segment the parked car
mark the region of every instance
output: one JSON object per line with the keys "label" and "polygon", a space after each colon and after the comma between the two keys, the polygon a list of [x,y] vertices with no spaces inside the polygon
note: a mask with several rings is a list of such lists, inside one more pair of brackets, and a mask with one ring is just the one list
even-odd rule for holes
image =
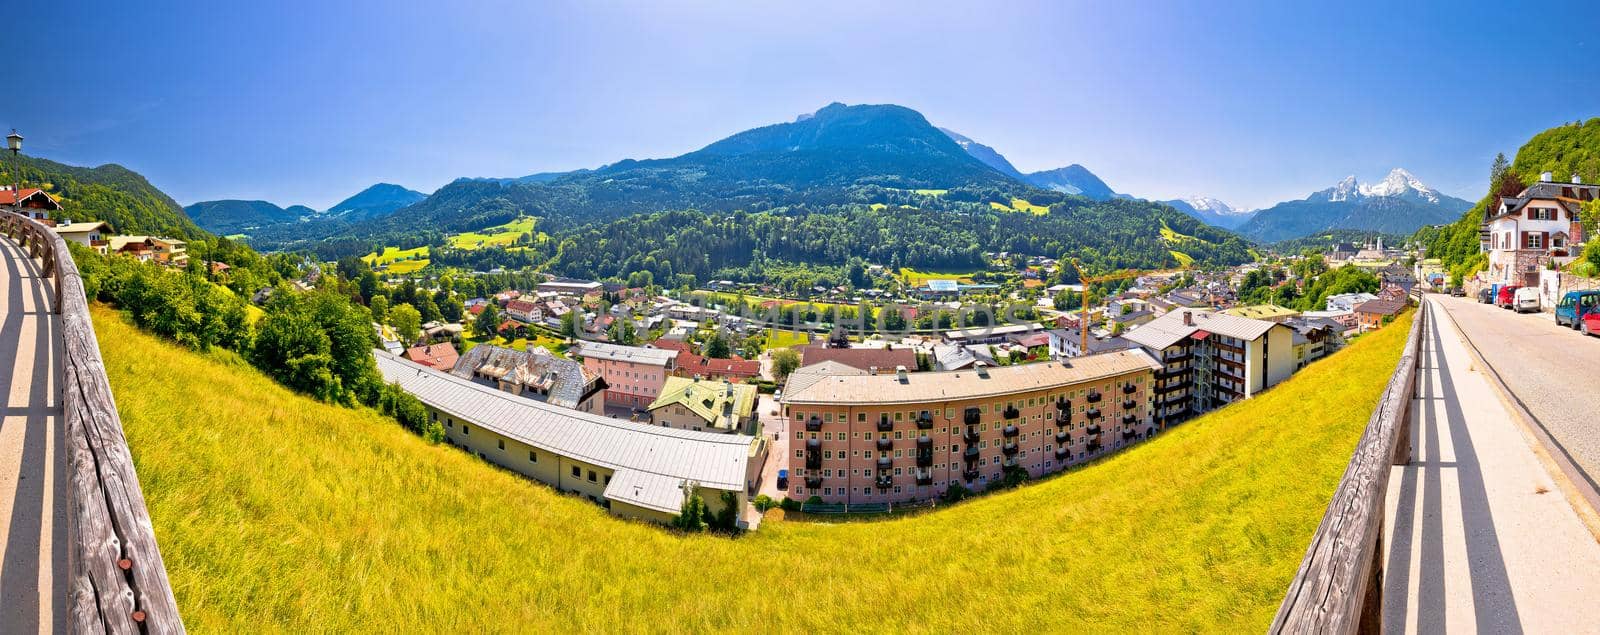
{"label": "parked car", "polygon": [[1523,287],[1517,289],[1513,295],[1513,302],[1512,309],[1518,313],[1531,312],[1538,312],[1541,307],[1538,287]]}
{"label": "parked car", "polygon": [[1509,309],[1513,307],[1516,291],[1522,287],[1519,285],[1498,285],[1494,304],[1501,308]]}
{"label": "parked car", "polygon": [[777,477],[777,487],[781,490],[788,490],[788,485],[789,471],[786,469],[779,469]]}
{"label": "parked car", "polygon": [[1586,335],[1600,335],[1600,310],[1592,310],[1582,315],[1579,330]]}
{"label": "parked car", "polygon": [[1465,297],[1466,295],[1465,289],[1462,287],[1454,287],[1450,289],[1450,295],[1453,297]]}
{"label": "parked car", "polygon": [[1484,288],[1479,291],[1477,295],[1477,302],[1483,304],[1491,304],[1493,301],[1493,291],[1489,288]]}
{"label": "parked car", "polygon": [[1585,315],[1600,311],[1600,290],[1590,290],[1586,291],[1568,291],[1557,303],[1555,309],[1555,321],[1558,326],[1567,326],[1576,330],[1580,329]]}

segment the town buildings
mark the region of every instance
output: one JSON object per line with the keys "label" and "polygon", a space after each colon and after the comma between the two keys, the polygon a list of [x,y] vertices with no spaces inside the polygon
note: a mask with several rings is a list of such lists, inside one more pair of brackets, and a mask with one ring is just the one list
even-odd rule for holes
{"label": "town buildings", "polygon": [[444,427],[446,442],[484,460],[564,491],[582,496],[621,516],[666,523],[679,513],[688,493],[699,496],[713,514],[726,507],[725,497],[740,511],[748,502],[747,492],[756,485],[767,447],[764,440],[738,434],[723,434],[643,425],[542,403],[380,352],[374,352],[379,370],[386,382],[396,383],[423,403],[430,419]]}
{"label": "town buildings", "polygon": [[449,343],[440,343],[413,347],[406,350],[404,357],[411,361],[447,372],[451,371],[455,366],[459,356],[453,345]]}
{"label": "town buildings", "polygon": [[112,233],[109,224],[102,221],[64,223],[56,225],[51,229],[66,241],[74,242],[89,248],[103,255],[107,252],[109,243],[107,239]]}
{"label": "town buildings", "polygon": [[757,435],[757,390],[754,385],[715,380],[698,380],[681,377],[669,377],[663,386],[661,396],[648,406],[650,424],[686,430],[753,435]]}
{"label": "town buildings", "polygon": [[13,212],[25,215],[36,220],[46,220],[49,216],[49,212],[62,210],[61,205],[55,198],[38,188],[21,188],[19,197],[17,190],[10,186],[0,186],[0,205],[6,206]]}
{"label": "town buildings", "polygon": [[1163,427],[1232,402],[1250,397],[1288,378],[1295,370],[1292,329],[1282,324],[1193,309],[1178,309],[1125,334],[1124,338],[1137,344],[1159,361],[1162,366],[1156,374],[1155,399],[1155,423]]}
{"label": "town buildings", "polygon": [[1159,364],[1143,351],[1129,350],[1056,362],[945,372],[879,374],[830,374],[796,371],[786,384],[782,404],[791,429],[789,498],[804,501],[815,497],[825,503],[901,503],[936,499],[952,485],[978,490],[1012,472],[1041,476],[1093,458],[1153,434],[1151,388]]}
{"label": "town buildings", "polygon": [[1355,307],[1354,312],[1358,320],[1358,326],[1361,331],[1375,330],[1381,326],[1385,319],[1391,319],[1405,309],[1408,303],[1404,298],[1398,299],[1381,298],[1365,302]]}
{"label": "town buildings", "polygon": [[602,377],[588,371],[578,362],[557,356],[541,346],[522,351],[485,344],[473,347],[454,364],[451,374],[509,393],[564,408],[603,415],[603,393],[608,384]]}
{"label": "town buildings", "polygon": [[1600,185],[1583,184],[1575,174],[1569,183],[1554,182],[1551,173],[1545,172],[1538,182],[1526,188],[1515,197],[1503,197],[1485,210],[1480,230],[1480,249],[1488,254],[1488,267],[1485,274],[1489,282],[1536,286],[1540,268],[1551,262],[1561,265],[1571,262],[1579,253],[1577,247],[1585,241],[1580,220],[1580,208],[1584,203],[1600,199]]}
{"label": "town buildings", "polygon": [[918,367],[916,351],[910,348],[898,347],[839,347],[826,344],[813,344],[803,348],[801,352],[802,363],[809,366],[827,361],[832,361],[872,373],[893,372],[900,367],[914,372]]}
{"label": "town buildings", "polygon": [[130,235],[128,236],[113,236],[108,239],[107,251],[112,254],[125,255],[142,261],[181,266],[187,264],[188,258],[186,242],[181,240],[154,236]]}
{"label": "town buildings", "polygon": [[584,368],[606,380],[605,405],[641,411],[658,398],[666,379],[676,368],[677,351],[586,341],[579,341],[569,352],[582,359]]}

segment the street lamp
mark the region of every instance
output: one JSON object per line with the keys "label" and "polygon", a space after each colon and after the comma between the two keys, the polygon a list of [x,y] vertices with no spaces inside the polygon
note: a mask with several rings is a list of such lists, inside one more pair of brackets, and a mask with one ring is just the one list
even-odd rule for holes
{"label": "street lamp", "polygon": [[17,213],[21,213],[20,170],[20,152],[22,145],[23,137],[13,128],[11,132],[6,138],[7,142],[7,147],[13,152],[15,168],[13,173],[14,179],[13,202],[13,211]]}

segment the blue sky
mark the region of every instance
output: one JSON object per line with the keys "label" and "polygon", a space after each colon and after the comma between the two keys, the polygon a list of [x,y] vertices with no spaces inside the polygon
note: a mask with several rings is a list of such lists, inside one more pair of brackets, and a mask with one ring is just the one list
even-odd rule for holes
{"label": "blue sky", "polygon": [[1493,2],[1339,2],[1297,7],[1291,2],[713,3],[124,2],[21,0],[7,58],[28,99],[0,104],[0,126],[25,133],[28,153],[76,164],[120,163],[141,172],[182,203],[219,198],[254,198],[324,208],[376,181],[429,191],[459,176],[512,176],[680,154],[742,129],[789,119],[832,102],[902,104],[1000,151],[1024,172],[1082,163],[1120,191],[1151,199],[1210,194],[1237,206],[1260,207],[1328,187],[1349,173],[1371,182],[1399,165],[1446,193],[1476,200],[1495,151],[1511,153],[1532,134],[1563,122],[1600,116],[1600,11],[1587,3],[1549,1],[1524,9]]}

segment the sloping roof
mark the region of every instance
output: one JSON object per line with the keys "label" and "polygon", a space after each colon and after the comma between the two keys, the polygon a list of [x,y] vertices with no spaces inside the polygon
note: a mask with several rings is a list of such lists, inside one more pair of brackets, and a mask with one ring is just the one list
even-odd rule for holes
{"label": "sloping roof", "polygon": [[937,367],[942,370],[957,370],[965,368],[974,364],[978,361],[970,349],[962,345],[938,344],[933,347],[933,354]]}
{"label": "sloping roof", "polygon": [[103,221],[90,221],[88,222],[76,222],[56,225],[52,228],[55,233],[60,234],[87,233],[99,230],[110,231],[110,226]]}
{"label": "sloping roof", "polygon": [[1222,314],[1255,319],[1267,319],[1300,315],[1299,311],[1271,304],[1262,304],[1236,307],[1221,311]]}
{"label": "sloping roof", "polygon": [[754,410],[757,394],[756,386],[748,384],[736,384],[713,380],[696,380],[680,377],[668,377],[659,396],[646,408],[651,411],[664,407],[676,405],[686,408],[713,427],[726,430],[737,430],[739,422],[749,417]]}
{"label": "sloping roof", "polygon": [[903,383],[895,374],[834,376],[826,377],[807,386],[786,391],[782,401],[791,404],[850,404],[854,405],[920,403],[992,397],[1094,381],[1139,371],[1160,369],[1160,364],[1142,350],[1129,350],[1074,358],[1069,363],[1051,362],[990,368],[984,373],[969,370],[957,371],[910,373]]}
{"label": "sloping roof", "polygon": [[836,361],[829,360],[819,363],[800,367],[790,373],[783,389],[785,393],[798,390],[802,390],[814,383],[830,376],[849,375],[866,375],[868,371],[843,364]]}
{"label": "sloping roof", "polygon": [[452,344],[446,342],[414,347],[407,350],[404,356],[409,360],[445,371],[449,371],[456,365],[459,355]]}
{"label": "sloping roof", "polygon": [[556,356],[543,347],[537,347],[529,352],[485,344],[473,347],[457,361],[451,374],[469,380],[491,382],[505,381],[543,390],[546,394],[542,395],[524,391],[521,396],[566,408],[577,408],[587,398],[599,390],[598,378],[586,371],[581,363]]}
{"label": "sloping roof", "polygon": [[582,357],[660,366],[665,366],[677,358],[676,351],[587,341],[579,341],[572,348],[573,353]]}
{"label": "sloping roof", "polygon": [[632,469],[615,469],[602,495],[607,499],[668,513],[680,513],[684,495],[681,479]]}
{"label": "sloping roof", "polygon": [[917,366],[915,350],[907,348],[830,348],[825,345],[810,345],[801,349],[802,361],[808,365],[831,361],[866,371],[876,368],[891,371],[898,366],[904,366],[909,370],[915,370]]}
{"label": "sloping roof", "polygon": [[[57,210],[61,208],[59,202],[50,195],[37,188],[21,188],[21,200],[26,201],[40,195],[49,203],[47,209]],[[0,191],[0,205],[16,205],[18,200],[17,193],[9,187]]]}
{"label": "sloping roof", "polygon": [[531,401],[396,357],[380,351],[373,352],[385,381],[396,383],[431,407],[533,447],[620,472],[627,469],[678,482],[689,480],[720,489],[737,490],[744,488],[750,454],[755,439],[744,435],[689,431],[656,426],[648,426]]}
{"label": "sloping roof", "polygon": [[760,362],[756,360],[748,360],[728,358],[712,358],[696,354],[686,350],[679,350],[676,354],[676,366],[681,370],[709,377],[713,376],[724,377],[756,377],[760,375]]}
{"label": "sloping roof", "polygon": [[1384,315],[1392,315],[1397,314],[1406,307],[1407,301],[1403,299],[1378,299],[1368,301],[1354,307],[1354,311],[1358,313],[1364,313]]}
{"label": "sloping roof", "polygon": [[[1179,342],[1200,330],[1225,336],[1248,340],[1254,340],[1278,324],[1271,322],[1194,309],[1177,309],[1127,332],[1122,335],[1124,339],[1155,350],[1165,349]],[[1193,316],[1193,324],[1185,324],[1184,315]]]}

